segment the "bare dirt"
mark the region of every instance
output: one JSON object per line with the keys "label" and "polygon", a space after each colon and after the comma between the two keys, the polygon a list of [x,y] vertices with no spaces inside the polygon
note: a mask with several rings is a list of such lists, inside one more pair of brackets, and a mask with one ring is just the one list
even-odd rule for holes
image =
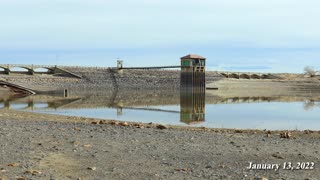
{"label": "bare dirt", "polygon": [[[4,110],[0,110],[0,178],[5,179],[128,179],[260,179],[266,178],[271,179],[320,179],[320,156],[319,152],[320,146],[320,132],[309,131],[299,132],[291,132],[239,130],[196,128],[188,128],[173,126],[168,127],[151,124],[127,123],[75,117],[70,117]],[[278,163],[291,162],[295,165],[299,162],[311,162],[316,163],[313,170],[258,170],[248,170],[249,162],[260,163]]]}

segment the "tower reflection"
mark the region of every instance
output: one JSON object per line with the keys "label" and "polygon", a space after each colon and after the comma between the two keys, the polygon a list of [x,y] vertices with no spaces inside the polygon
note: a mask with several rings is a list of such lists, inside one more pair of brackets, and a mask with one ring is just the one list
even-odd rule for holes
{"label": "tower reflection", "polygon": [[185,89],[180,92],[180,109],[181,107],[180,114],[180,121],[187,124],[192,124],[201,123],[205,121],[205,93],[203,92],[195,91],[191,90],[194,88],[189,88],[191,89]]}

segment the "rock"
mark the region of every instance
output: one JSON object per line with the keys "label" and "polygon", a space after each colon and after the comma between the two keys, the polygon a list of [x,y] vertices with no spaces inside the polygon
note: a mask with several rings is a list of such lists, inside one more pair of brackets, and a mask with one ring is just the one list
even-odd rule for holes
{"label": "rock", "polygon": [[16,180],[27,180],[27,178],[23,177],[17,177]]}
{"label": "rock", "polygon": [[86,169],[94,171],[96,170],[96,167],[89,167]]}
{"label": "rock", "polygon": [[122,126],[127,126],[130,125],[126,122],[120,122],[119,125]]}
{"label": "rock", "polygon": [[86,148],[91,148],[93,146],[90,144],[88,144],[83,146]]}
{"label": "rock", "polygon": [[52,175],[50,178],[50,180],[57,180],[57,178],[56,177]]}
{"label": "rock", "polygon": [[79,141],[76,141],[72,142],[74,146],[79,146],[81,143]]}
{"label": "rock", "polygon": [[9,180],[8,177],[4,176],[2,177],[0,177],[0,180]]}
{"label": "rock", "polygon": [[280,133],[280,138],[284,138],[288,139],[292,138],[292,136],[291,132],[288,131]]}
{"label": "rock", "polygon": [[145,127],[141,124],[135,124],[134,126],[137,128],[143,129]]}
{"label": "rock", "polygon": [[304,133],[306,134],[310,134],[314,132],[310,130],[309,130],[305,130]]}
{"label": "rock", "polygon": [[[7,172],[7,170],[3,169],[1,169],[0,172],[3,173]],[[1,180],[1,179],[0,178],[0,180]]]}
{"label": "rock", "polygon": [[36,175],[41,174],[43,173],[40,171],[34,171],[36,170],[32,171],[32,175]]}
{"label": "rock", "polygon": [[193,170],[190,168],[178,168],[174,170],[177,171],[182,172],[180,171],[184,172],[188,172]]}
{"label": "rock", "polygon": [[43,173],[40,171],[34,170],[30,170],[25,172],[27,174],[38,175]]}
{"label": "rock", "polygon": [[100,120],[99,123],[100,124],[106,124],[108,123],[104,120]]}
{"label": "rock", "polygon": [[16,167],[20,165],[19,163],[11,163],[13,164],[8,164],[9,167]]}
{"label": "rock", "polygon": [[235,133],[243,133],[243,131],[241,130],[235,130]]}
{"label": "rock", "polygon": [[269,180],[267,178],[263,177],[256,177],[255,180]]}
{"label": "rock", "polygon": [[113,121],[109,124],[115,125],[119,125],[119,122],[115,121]]}
{"label": "rock", "polygon": [[157,125],[156,128],[159,129],[163,130],[164,129],[168,129],[168,127],[164,125]]}
{"label": "rock", "polygon": [[272,157],[279,159],[285,159],[285,158],[277,154],[273,154]]}
{"label": "rock", "polygon": [[99,124],[99,121],[92,121],[91,124]]}
{"label": "rock", "polygon": [[79,131],[81,131],[81,129],[77,127],[75,127],[74,130]]}

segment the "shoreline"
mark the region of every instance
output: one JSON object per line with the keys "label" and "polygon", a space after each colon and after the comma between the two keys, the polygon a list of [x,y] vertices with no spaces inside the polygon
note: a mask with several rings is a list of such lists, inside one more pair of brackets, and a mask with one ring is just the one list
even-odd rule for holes
{"label": "shoreline", "polygon": [[[0,177],[34,179],[86,179],[94,177],[100,179],[216,179],[250,179],[267,178],[274,179],[279,178],[300,179],[304,178],[315,179],[320,176],[319,140],[320,136],[318,131],[291,132],[290,138],[281,138],[278,131],[223,130],[206,128],[183,128],[175,126],[169,126],[165,127],[155,124],[125,123],[111,120],[101,124],[99,119],[70,117],[66,116],[39,114],[27,112],[21,112],[10,110],[0,110],[0,145],[2,149],[0,153]],[[250,163],[270,163],[282,164],[286,162],[315,162],[314,170],[304,170],[288,171],[281,168],[277,171],[273,170],[262,170],[247,169]]]}
{"label": "shoreline", "polygon": [[[83,117],[77,116],[59,115],[43,113],[32,112],[15,110],[4,110],[0,110],[1,115],[1,119],[6,118],[19,117],[15,120],[31,121],[38,122],[42,121],[45,122],[70,123],[77,123],[99,125],[108,125],[128,127],[134,127],[138,129],[150,128],[153,129],[166,129],[186,131],[201,131],[218,133],[249,134],[265,134],[263,135],[271,134],[280,136],[281,133],[290,132],[294,136],[308,135],[312,134],[317,136],[318,133],[320,139],[320,130],[316,131],[317,130],[273,130],[263,129],[265,130],[257,129],[252,129],[230,128],[217,128],[203,127],[199,127],[172,125],[167,125],[155,123],[150,122],[150,123],[124,121],[108,119],[92,118]],[[34,118],[39,118],[36,120],[32,119]]]}

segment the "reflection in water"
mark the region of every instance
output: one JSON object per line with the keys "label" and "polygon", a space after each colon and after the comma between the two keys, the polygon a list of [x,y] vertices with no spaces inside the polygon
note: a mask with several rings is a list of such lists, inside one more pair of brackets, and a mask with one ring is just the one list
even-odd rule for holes
{"label": "reflection in water", "polygon": [[50,97],[52,98],[47,98],[51,96],[30,96],[26,97],[16,96],[11,96],[7,97],[0,97],[0,108],[7,109],[23,109],[27,110],[46,109],[57,109],[62,107],[65,105],[77,102],[78,101],[82,99],[80,98],[58,98],[54,96]]}
{"label": "reflection in water", "polygon": [[192,91],[181,91],[180,94],[180,110],[181,108],[180,115],[180,121],[184,123],[191,124],[204,122],[205,120],[205,93],[196,93]]}
{"label": "reflection in water", "polygon": [[73,96],[65,97],[58,97],[42,95],[29,96],[25,97],[0,97],[0,108],[6,108],[23,110],[44,113],[88,117],[106,119],[113,119],[126,121],[162,123],[166,124],[179,125],[202,126],[206,127],[229,128],[266,129],[311,129],[316,130],[320,128],[319,116],[320,112],[320,94],[311,96],[308,94],[297,96],[273,96],[271,97],[259,96],[248,97],[244,96],[237,97],[231,96],[205,95],[202,93],[192,93],[184,91],[180,93],[130,92],[123,92],[119,91],[118,93],[92,94],[82,97]]}
{"label": "reflection in water", "polygon": [[304,110],[308,111],[313,109],[317,107],[320,107],[320,103],[318,102],[313,101],[315,100],[309,100],[305,102],[304,105]]}

